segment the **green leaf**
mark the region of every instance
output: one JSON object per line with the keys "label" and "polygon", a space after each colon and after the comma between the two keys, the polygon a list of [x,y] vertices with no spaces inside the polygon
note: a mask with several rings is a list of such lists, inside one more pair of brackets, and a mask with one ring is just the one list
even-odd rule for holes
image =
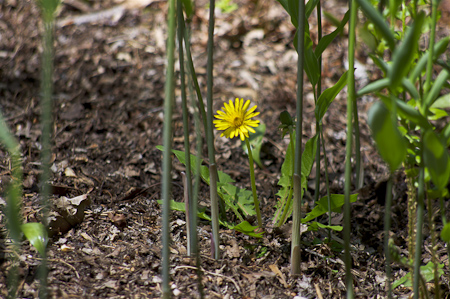
{"label": "green leaf", "polygon": [[291,17],[291,21],[295,28],[298,28],[298,23],[299,5],[299,1],[295,0],[287,0],[287,10],[289,14]]}
{"label": "green leaf", "polygon": [[425,99],[425,111],[435,102],[439,95],[450,74],[446,69],[443,69],[435,80],[432,86]]}
{"label": "green leaf", "polygon": [[[429,262],[425,265],[420,267],[420,273],[425,281],[427,283],[433,280],[434,278],[434,264],[431,262]],[[394,289],[399,286],[404,285],[406,287],[412,287],[411,272],[410,272],[392,284],[392,289]],[[443,268],[444,264],[438,264],[438,273],[439,277],[443,275],[444,273]]]}
{"label": "green leaf", "polygon": [[[303,49],[304,55],[304,69],[306,73],[308,78],[312,85],[317,85],[320,75],[318,60],[312,48],[312,41],[310,37],[309,30],[305,29],[305,38],[304,51]],[[293,42],[298,54],[297,43],[298,35],[296,31]]]}
{"label": "green leaf", "polygon": [[396,170],[401,164],[406,157],[406,142],[394,122],[390,111],[388,110],[383,102],[375,102],[370,109],[368,115],[368,122],[371,129],[373,137],[377,145],[378,150],[381,156],[388,164],[391,171]]}
{"label": "green leaf", "polygon": [[433,103],[430,107],[431,108],[437,108],[446,109],[450,108],[450,93],[448,93],[442,96],[437,99]]}
{"label": "green leaf", "polygon": [[189,20],[193,15],[193,5],[192,0],[181,0],[184,8],[185,14],[186,12],[186,16]]}
{"label": "green leaf", "polygon": [[315,116],[317,121],[321,122],[323,117],[331,104],[342,89],[346,86],[347,82],[347,77],[348,71],[346,71],[335,85],[323,91],[324,92],[320,95],[316,105],[315,112]]}
{"label": "green leaf", "polygon": [[305,19],[308,19],[310,16],[312,12],[319,2],[321,0],[310,0],[306,3],[305,8]]}
{"label": "green leaf", "polygon": [[[410,82],[414,84],[415,83],[417,79],[425,68],[430,54],[428,50],[424,55],[422,55],[411,72],[410,73],[409,78]],[[433,61],[435,61],[436,57],[438,57],[444,53],[447,49],[450,39],[450,37],[446,37],[437,42],[434,47],[433,56]]]}
{"label": "green leaf", "polygon": [[411,64],[416,54],[418,47],[418,43],[421,33],[421,31],[425,16],[423,12],[419,12],[412,26],[408,29],[405,37],[403,41],[400,46],[396,48],[393,54],[392,65],[388,71],[388,78],[390,79],[390,83],[391,89],[395,89],[401,82],[408,72],[411,66]]}
{"label": "green leaf", "polygon": [[347,23],[349,19],[350,11],[347,11],[339,25],[333,32],[325,36],[321,39],[316,47],[314,52],[316,57],[320,57],[321,56],[323,52],[335,38],[337,35],[341,33],[344,27]]}
{"label": "green leaf", "polygon": [[441,239],[445,242],[450,242],[450,222],[443,227],[443,228],[440,234]]}
{"label": "green leaf", "polygon": [[28,222],[30,223],[25,223],[21,225],[21,229],[27,239],[30,241],[31,245],[37,249],[41,256],[45,256],[46,247],[48,242],[48,236],[47,231],[44,225],[40,223],[32,222]]}
{"label": "green leaf", "polygon": [[[264,165],[262,164],[260,155],[263,142],[263,138],[266,131],[266,126],[264,123],[260,122],[259,126],[255,128],[255,133],[250,134],[249,137],[249,142],[252,148],[252,152],[254,161],[255,161],[260,168],[264,168]],[[244,152],[248,154],[248,150],[246,145],[245,142],[242,142],[242,147],[244,151]]]}
{"label": "green leaf", "polygon": [[[318,201],[312,211],[307,214],[301,221],[305,223],[329,212],[328,205],[328,197],[324,196]],[[345,201],[345,196],[341,194],[330,194],[331,204],[331,211],[333,212],[340,213]],[[350,203],[356,202],[358,194],[351,194],[350,197]]]}
{"label": "green leaf", "polygon": [[233,227],[233,229],[237,231],[253,237],[260,238],[262,238],[263,234],[263,232],[259,232],[257,233],[254,231],[259,229],[259,227],[257,226],[252,226],[249,222],[245,221],[244,221]]}
{"label": "green leaf", "polygon": [[423,153],[424,157],[424,163],[428,170],[430,174],[432,180],[438,189],[442,189],[446,187],[449,181],[450,175],[450,161],[447,149],[444,142],[441,140],[435,132],[431,130],[427,130],[424,135],[423,139],[424,151]]}
{"label": "green leaf", "polygon": [[360,6],[365,15],[370,19],[375,26],[381,33],[386,41],[391,51],[393,51],[395,47],[395,38],[385,20],[383,16],[371,5],[370,1],[364,0],[357,0],[357,2]]}
{"label": "green leaf", "polygon": [[[289,194],[292,183],[293,169],[294,171],[293,164],[294,158],[292,155],[292,146],[295,146],[295,132],[292,137],[294,140],[291,140],[286,151],[285,160],[282,165],[281,171],[281,175],[278,184],[281,188],[276,195],[280,198],[276,205],[276,211],[273,218],[274,222],[278,222],[285,208],[286,200]],[[305,146],[304,150],[302,154],[302,168],[301,172],[302,190],[302,194],[307,185],[307,179],[312,169],[315,157],[317,145],[317,135],[308,140]],[[292,212],[293,202],[292,200],[288,208],[287,218]]]}
{"label": "green leaf", "polygon": [[389,86],[389,79],[387,78],[383,78],[372,82],[360,89],[357,93],[357,97],[360,97],[366,94],[377,92]]}

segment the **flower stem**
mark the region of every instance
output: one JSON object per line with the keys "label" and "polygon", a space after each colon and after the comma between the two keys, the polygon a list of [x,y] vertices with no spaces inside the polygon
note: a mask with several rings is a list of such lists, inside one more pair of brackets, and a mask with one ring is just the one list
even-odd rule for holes
{"label": "flower stem", "polygon": [[247,137],[246,139],[245,137],[245,141],[248,151],[248,153],[250,168],[251,184],[254,202],[256,212],[257,216],[258,225],[261,229],[262,227],[262,221],[261,214],[259,206],[259,201],[257,197],[256,190],[255,179],[254,168],[254,164],[252,152],[250,144]]}

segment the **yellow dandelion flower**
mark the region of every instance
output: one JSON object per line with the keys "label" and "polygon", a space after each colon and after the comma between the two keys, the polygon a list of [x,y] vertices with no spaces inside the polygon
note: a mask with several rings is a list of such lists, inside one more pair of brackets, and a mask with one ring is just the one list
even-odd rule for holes
{"label": "yellow dandelion flower", "polygon": [[243,141],[247,138],[249,138],[249,132],[255,133],[255,130],[251,127],[257,127],[260,121],[250,119],[253,117],[259,115],[259,112],[254,112],[257,107],[256,105],[249,109],[250,104],[250,100],[247,100],[244,105],[244,100],[236,98],[234,105],[231,99],[228,104],[224,103],[223,111],[219,110],[215,116],[216,120],[212,121],[215,125],[217,130],[224,130],[220,137],[224,136],[228,138],[233,138],[239,135],[241,140]]}

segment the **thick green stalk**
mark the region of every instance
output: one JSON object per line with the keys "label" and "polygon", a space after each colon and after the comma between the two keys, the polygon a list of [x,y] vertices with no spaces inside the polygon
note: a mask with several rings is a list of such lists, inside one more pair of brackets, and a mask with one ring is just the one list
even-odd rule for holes
{"label": "thick green stalk", "polygon": [[351,160],[352,153],[353,115],[354,103],[356,100],[354,69],[356,36],[357,4],[355,0],[351,0],[349,3],[350,12],[348,57],[349,61],[348,81],[347,116],[347,133],[346,154],[345,177],[345,188],[344,192],[345,196],[344,211],[344,260],[346,272],[346,276],[347,298],[354,298],[353,287],[353,280],[351,272],[350,238],[351,224],[350,195],[352,171]]}
{"label": "thick green stalk", "polygon": [[[217,260],[220,255],[219,246],[220,242],[219,237],[219,222],[218,218],[219,212],[219,201],[217,193],[217,167],[215,163],[214,137],[213,132],[213,67],[214,37],[214,26],[215,20],[214,16],[215,0],[210,0],[210,9],[208,31],[207,56],[207,126],[207,137],[210,177],[210,196],[212,220],[212,230],[214,241],[214,256]],[[221,206],[221,211],[225,214],[225,209]]]}
{"label": "thick green stalk", "polygon": [[[187,236],[187,241],[188,245],[187,251],[189,256],[192,256],[196,251],[191,242],[191,226],[196,224],[191,222],[190,213],[192,209],[193,200],[192,191],[192,177],[190,157],[189,127],[189,120],[187,104],[186,85],[186,78],[184,62],[183,42],[184,32],[184,26],[179,25],[178,28],[179,61],[180,69],[180,78],[182,105],[183,122],[184,144],[186,172],[185,186],[187,195],[185,199],[188,201],[188,208],[186,212]],[[181,0],[177,0],[177,16],[178,24],[183,24],[184,18]]]}
{"label": "thick green stalk", "polygon": [[[416,241],[414,261],[413,278],[413,285],[414,299],[420,299],[419,289],[420,277],[420,272],[422,249],[422,232],[423,228],[424,206],[425,193],[424,172],[424,167],[423,162],[420,163],[419,174],[418,199],[417,209],[416,234]],[[423,156],[421,152],[421,161],[423,161]],[[423,148],[423,143],[420,147]]]}
{"label": "thick green stalk", "polygon": [[171,298],[171,290],[169,284],[170,276],[169,272],[170,262],[169,260],[170,256],[169,245],[170,247],[170,208],[171,174],[171,166],[172,162],[171,158],[172,136],[172,114],[173,108],[175,83],[174,76],[174,59],[176,32],[176,4],[175,0],[168,0],[169,7],[168,12],[168,32],[167,49],[166,53],[167,57],[167,66],[165,88],[164,115],[163,134],[163,143],[164,147],[163,158],[162,191],[163,208],[162,215],[162,280],[162,298]]}
{"label": "thick green stalk", "polygon": [[392,299],[391,280],[391,260],[389,246],[389,234],[391,226],[391,213],[392,197],[393,175],[391,171],[386,190],[385,212],[384,219],[384,247],[385,257],[386,279],[386,287],[388,294],[388,299]]}
{"label": "thick green stalk", "polygon": [[254,202],[257,219],[259,228],[262,228],[262,221],[260,209],[259,204],[259,199],[257,198],[255,182],[254,164],[251,146],[248,140],[248,138],[245,138],[245,142],[248,150],[249,164],[250,170],[251,184]]}
{"label": "thick green stalk", "polygon": [[294,191],[293,214],[292,239],[291,250],[291,275],[298,275],[301,273],[300,260],[301,218],[301,207],[302,203],[301,190],[301,163],[302,145],[303,101],[303,86],[304,46],[304,40],[305,22],[307,21],[305,18],[305,4],[303,0],[299,0],[298,23],[298,27],[297,31],[298,35],[297,46],[298,51],[297,76],[297,102],[296,115],[297,119],[296,128],[295,156],[294,179]]}

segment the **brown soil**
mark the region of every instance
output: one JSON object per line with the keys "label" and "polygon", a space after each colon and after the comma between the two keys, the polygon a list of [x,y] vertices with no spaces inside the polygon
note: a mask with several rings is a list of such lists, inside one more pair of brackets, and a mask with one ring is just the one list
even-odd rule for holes
{"label": "brown soil", "polygon": [[[161,153],[155,146],[162,144],[166,24],[166,2],[155,1],[142,8],[127,7],[115,13],[114,17],[77,24],[80,16],[116,7],[119,1],[84,1],[73,0],[62,3],[55,32],[54,127],[52,170],[52,202],[86,195],[84,215],[65,228],[60,222],[56,223],[48,248],[49,288],[53,298],[156,298],[161,296],[161,208],[157,201],[161,196]],[[281,6],[272,1],[240,1],[238,10],[230,14],[218,14],[216,21],[214,95],[217,110],[227,100],[237,97],[252,99],[261,113],[259,117],[267,126],[262,153],[265,169],[256,168],[257,188],[267,232],[260,240],[225,229],[221,230],[221,259],[211,259],[210,224],[201,220],[199,227],[199,245],[201,250],[202,284],[206,298],[292,298],[299,295],[308,298],[345,298],[345,274],[341,251],[330,244],[339,244],[341,233],[336,233],[335,243],[323,243],[329,234],[325,231],[303,233],[302,276],[290,277],[290,243],[289,222],[280,230],[271,229],[269,224],[274,211],[278,181],[287,143],[278,130],[280,111],[287,110],[293,115],[295,110],[296,59],[292,44],[294,30]],[[20,142],[23,154],[24,187],[23,212],[26,222],[39,220],[40,129],[39,125],[40,109],[39,103],[41,55],[39,11],[34,1],[0,0],[0,109],[12,131]],[[387,168],[377,155],[366,122],[366,113],[374,99],[367,96],[359,101],[364,172],[364,185],[357,202],[352,205],[352,252],[355,293],[357,298],[384,298],[385,271],[383,249],[384,194]],[[345,89],[333,103],[324,119],[324,132],[332,193],[343,194],[346,117]],[[198,298],[197,273],[186,253],[185,217],[182,212],[172,212],[171,276],[174,293],[180,298]],[[250,189],[248,162],[238,140],[225,140],[216,133],[217,165],[241,186]],[[399,174],[396,179],[392,212],[394,240],[402,255],[407,255],[406,189],[403,176]],[[198,6],[192,25],[194,61],[202,89],[205,93],[207,12],[205,3]],[[20,298],[38,297],[37,269],[40,255],[24,240],[20,257]],[[347,31],[323,55],[324,88],[333,85],[345,70]],[[0,297],[7,296],[6,274],[9,267],[4,214],[1,214]],[[306,82],[304,132],[305,140],[315,134],[314,103],[310,85]],[[10,160],[6,151],[0,147],[0,184],[3,194],[10,177]],[[172,193],[176,201],[183,201],[183,190],[180,173],[185,167],[174,160]],[[180,109],[175,109],[173,121],[175,149],[183,149],[182,117]],[[438,245],[438,257],[445,265],[441,288],[448,295],[448,258],[443,245]],[[341,18],[346,10],[346,2],[324,1],[324,9]],[[361,57],[362,65],[368,70],[359,83],[377,78],[370,61]],[[313,169],[306,198],[310,209],[313,205],[315,168]],[[425,226],[424,265],[430,260],[430,234]],[[408,272],[406,267],[393,264],[393,275],[396,280]],[[201,186],[200,202],[208,206],[208,188],[207,184]],[[409,288],[399,286],[394,294],[406,299],[411,292]],[[313,40],[317,38],[315,29],[316,18],[310,20]],[[335,28],[324,19],[324,32],[330,32]],[[335,214],[332,219],[337,226],[342,223],[341,214]],[[325,184],[323,179],[319,193],[325,196]],[[177,104],[181,100],[176,88]]]}

